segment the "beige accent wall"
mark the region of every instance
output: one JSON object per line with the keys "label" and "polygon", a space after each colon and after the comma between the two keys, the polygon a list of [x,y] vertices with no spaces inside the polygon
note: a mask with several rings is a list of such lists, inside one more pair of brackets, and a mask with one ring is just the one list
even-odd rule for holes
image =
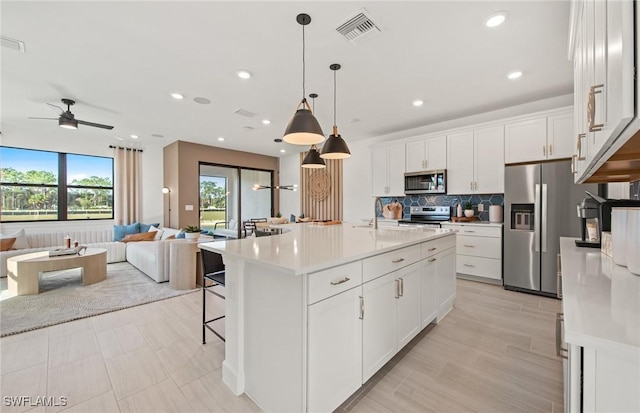
{"label": "beige accent wall", "polygon": [[[326,159],[326,168],[322,169],[301,168],[301,208],[306,217],[309,217],[315,220],[343,220],[343,160],[336,160]],[[329,174],[328,180],[329,190],[325,199],[318,199],[318,195],[323,192],[323,187],[326,183],[321,179],[315,179],[314,174]],[[300,164],[301,164],[307,152],[300,153]]]}
{"label": "beige accent wall", "polygon": [[[164,208],[164,224],[168,224],[169,216],[172,228],[180,228],[191,225],[199,225],[199,163],[203,162],[221,165],[260,169],[274,171],[274,184],[279,184],[279,158],[182,141],[177,141],[163,148],[164,175],[163,179],[164,185],[170,189],[171,215],[168,205]],[[279,195],[276,190],[273,195],[274,210],[279,211]],[[193,205],[193,211],[185,211],[185,205]],[[168,204],[168,198],[165,194],[163,201]]]}

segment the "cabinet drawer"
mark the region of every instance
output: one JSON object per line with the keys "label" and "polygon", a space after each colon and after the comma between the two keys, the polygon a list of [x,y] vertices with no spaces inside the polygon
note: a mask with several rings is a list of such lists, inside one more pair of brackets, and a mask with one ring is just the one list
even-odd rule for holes
{"label": "cabinet drawer", "polygon": [[502,280],[502,261],[498,259],[476,257],[461,255],[456,255],[456,272],[459,273],[494,279]]}
{"label": "cabinet drawer", "polygon": [[501,238],[485,237],[462,235],[458,234],[456,240],[456,254],[498,259],[502,258],[501,249],[502,247]]}
{"label": "cabinet drawer", "polygon": [[422,258],[426,258],[441,252],[447,249],[454,247],[456,244],[456,235],[448,236],[430,241],[421,244]]}
{"label": "cabinet drawer", "polygon": [[421,258],[421,245],[413,245],[415,246],[408,247],[371,257],[363,260],[363,282],[367,282],[385,274],[419,261]]}
{"label": "cabinet drawer", "polygon": [[354,262],[314,273],[308,274],[308,304],[312,304],[316,302],[362,284],[362,261]]}
{"label": "cabinet drawer", "polygon": [[453,224],[455,225],[447,224],[442,224],[443,228],[448,228],[457,230],[459,235],[480,236],[497,237],[501,237],[502,231],[501,227],[487,227],[475,225]]}

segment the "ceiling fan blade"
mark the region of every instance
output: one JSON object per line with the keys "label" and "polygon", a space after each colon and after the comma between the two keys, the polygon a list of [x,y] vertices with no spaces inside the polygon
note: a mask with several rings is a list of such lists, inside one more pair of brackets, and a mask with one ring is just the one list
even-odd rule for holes
{"label": "ceiling fan blade", "polygon": [[89,122],[81,120],[77,120],[78,124],[106,129],[110,130],[114,128],[114,126],[107,125]]}
{"label": "ceiling fan blade", "polygon": [[58,118],[49,118],[33,117],[28,117],[28,119],[32,119],[49,120],[58,120]]}
{"label": "ceiling fan blade", "polygon": [[64,109],[59,106],[55,105],[51,103],[46,102],[47,105],[53,108],[57,108],[59,111],[60,116],[62,114],[65,112]]}

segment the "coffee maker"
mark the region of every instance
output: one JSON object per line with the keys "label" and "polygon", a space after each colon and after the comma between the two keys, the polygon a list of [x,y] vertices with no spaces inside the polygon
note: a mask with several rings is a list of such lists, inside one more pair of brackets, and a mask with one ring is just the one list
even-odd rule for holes
{"label": "coffee maker", "polygon": [[600,248],[601,244],[600,239],[601,234],[599,216],[599,202],[592,198],[584,198],[581,202],[577,204],[577,214],[581,222],[580,226],[581,230],[581,240],[575,240],[576,246],[585,247]]}

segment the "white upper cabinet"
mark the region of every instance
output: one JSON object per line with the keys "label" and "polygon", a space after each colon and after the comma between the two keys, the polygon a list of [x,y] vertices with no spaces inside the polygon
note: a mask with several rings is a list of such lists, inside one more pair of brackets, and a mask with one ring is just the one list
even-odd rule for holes
{"label": "white upper cabinet", "polygon": [[447,136],[448,149],[447,190],[447,194],[500,193],[504,193],[504,130],[502,126],[495,126],[454,134]]}
{"label": "white upper cabinet", "polygon": [[548,160],[556,159],[571,158],[574,149],[573,116],[569,110],[556,114],[532,118],[505,124],[505,160],[507,164]]}
{"label": "white upper cabinet", "polygon": [[414,172],[428,170],[437,170],[446,169],[446,136],[439,136],[406,143],[406,172]]}
{"label": "white upper cabinet", "polygon": [[404,196],[404,190],[405,152],[405,147],[404,143],[392,145],[372,148],[372,195],[377,196]]}

